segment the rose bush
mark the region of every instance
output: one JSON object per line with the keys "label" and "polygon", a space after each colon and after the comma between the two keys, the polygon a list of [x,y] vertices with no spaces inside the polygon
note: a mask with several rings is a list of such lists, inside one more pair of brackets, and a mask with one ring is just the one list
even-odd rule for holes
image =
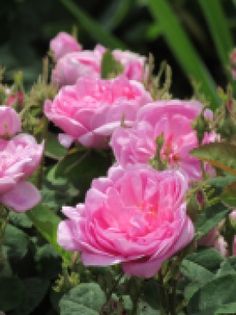
{"label": "rose bush", "polygon": [[216,110],[212,110],[217,103],[207,101],[195,85],[194,100],[172,98],[170,90],[171,76],[170,67],[162,63],[157,75],[153,73],[153,60],[129,51],[117,49],[110,50],[100,45],[91,50],[84,49],[75,38],[65,33],[59,33],[50,43],[49,60],[44,59],[43,73],[31,89],[24,88],[22,72],[15,74],[11,85],[0,68],[0,99],[1,103],[0,110],[0,310],[12,315],[46,314],[121,315],[161,314],[176,315],[197,315],[235,313],[236,261],[236,147],[235,143],[236,123],[236,102],[233,98],[233,86],[229,85],[226,91],[219,89],[219,98],[223,104]]}

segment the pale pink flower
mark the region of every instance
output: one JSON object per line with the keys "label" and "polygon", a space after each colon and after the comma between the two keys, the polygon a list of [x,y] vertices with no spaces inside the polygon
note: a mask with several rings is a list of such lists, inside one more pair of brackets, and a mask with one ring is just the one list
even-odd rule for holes
{"label": "pale pink flower", "polygon": [[21,123],[19,115],[16,112],[13,108],[6,106],[0,106],[0,138],[2,137],[6,138],[11,137],[17,133],[21,131]]}
{"label": "pale pink flower", "polygon": [[56,59],[57,60],[69,53],[79,51],[83,50],[82,49],[81,45],[77,42],[75,38],[69,34],[65,32],[59,32],[50,42],[50,49],[53,53]]}
{"label": "pale pink flower", "polygon": [[[166,162],[168,167],[177,168],[181,169],[188,176],[190,180],[197,180],[201,178],[202,171],[199,160],[193,157],[190,152],[199,145],[196,132],[192,126],[193,122],[201,112],[202,108],[200,103],[193,101],[169,100],[167,101],[159,101],[152,103],[146,105],[139,110],[136,120],[132,128],[117,128],[113,134],[111,141],[111,146],[117,160],[122,166],[126,167],[135,163],[148,163],[155,156],[157,149],[157,138],[163,135],[163,144],[161,150],[161,159]],[[213,141],[216,137],[211,134],[205,134],[204,143]],[[208,117],[212,114],[208,112]]]}
{"label": "pale pink flower", "polygon": [[144,277],[152,277],[160,268],[163,262],[168,259],[192,241],[194,233],[194,227],[186,212],[186,204],[184,197],[188,185],[184,176],[179,171],[167,171],[159,172],[147,166],[136,166],[125,170],[120,167],[111,168],[107,177],[94,180],[91,187],[86,196],[84,204],[79,204],[75,207],[63,207],[63,213],[69,218],[59,224],[58,233],[58,243],[66,249],[80,252],[83,264],[87,266],[106,266],[121,263],[124,271],[128,274]]}
{"label": "pale pink flower", "polygon": [[151,98],[149,94],[144,88],[142,84],[135,81],[130,81],[124,77],[120,77],[113,80],[105,80],[94,78],[83,77],[78,80],[76,85],[63,87],[53,101],[46,101],[44,108],[44,112],[48,119],[52,121],[57,126],[62,129],[66,135],[60,135],[59,139],[62,144],[68,147],[73,141],[77,141],[87,147],[102,147],[107,146],[109,138],[115,128],[121,125],[122,122],[130,126],[136,118],[137,113],[140,107],[149,102]]}
{"label": "pale pink flower", "polygon": [[140,55],[132,52],[130,51],[124,51],[116,49],[112,51],[112,54],[116,60],[120,62],[124,68],[123,75],[125,75],[128,79],[140,81],[143,81],[145,72],[145,67],[146,57]]}
{"label": "pale pink flower", "polygon": [[34,172],[39,165],[42,156],[43,148],[43,144],[37,144],[35,140],[32,136],[25,134],[20,134],[9,140],[0,139],[0,202],[6,206],[9,207],[18,212],[23,212],[30,209],[40,201],[41,197],[39,192],[34,185],[26,181],[29,176]]}
{"label": "pale pink flower", "polygon": [[71,85],[75,84],[78,79],[85,76],[93,77],[100,77],[101,67],[101,62],[104,51],[102,46],[97,45],[93,51],[87,50],[81,50],[83,51],[69,53],[59,59],[52,73],[52,82],[60,87],[66,85]]}
{"label": "pale pink flower", "polygon": [[[101,65],[103,56],[107,49],[101,45],[97,45],[93,50],[83,50],[64,54],[58,61],[52,73],[52,82],[56,84],[60,87],[66,85],[71,85],[75,84],[78,79],[84,76],[101,77]],[[131,80],[143,81],[144,77],[146,57],[137,54],[130,51],[122,51],[117,49],[112,51],[112,54],[115,59],[120,62],[123,67],[122,75],[126,77]]]}

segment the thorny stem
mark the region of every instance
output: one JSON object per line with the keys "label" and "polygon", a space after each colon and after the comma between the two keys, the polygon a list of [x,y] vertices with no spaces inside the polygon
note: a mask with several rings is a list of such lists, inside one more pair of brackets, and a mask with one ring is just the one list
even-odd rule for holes
{"label": "thorny stem", "polygon": [[111,298],[113,293],[119,284],[123,276],[123,273],[120,273],[118,276],[118,277],[109,291],[107,295],[107,301],[103,306],[101,310],[101,313],[100,314],[102,315]]}
{"label": "thorny stem", "polygon": [[0,204],[0,272],[3,269],[5,261],[4,250],[3,251],[4,238],[6,226],[7,224],[8,212],[4,206]]}
{"label": "thorny stem", "polygon": [[167,315],[166,310],[168,309],[167,306],[167,299],[165,287],[164,283],[164,279],[162,273],[162,272],[160,269],[158,276],[160,284],[160,295],[161,299],[160,310],[160,314],[163,315]]}

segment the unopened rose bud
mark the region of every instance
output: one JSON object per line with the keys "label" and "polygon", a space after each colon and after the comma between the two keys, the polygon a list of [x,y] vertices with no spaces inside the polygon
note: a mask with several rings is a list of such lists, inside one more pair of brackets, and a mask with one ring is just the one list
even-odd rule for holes
{"label": "unopened rose bud", "polygon": [[53,53],[56,60],[57,60],[64,56],[68,53],[81,51],[82,49],[81,45],[77,42],[75,38],[69,34],[65,32],[60,32],[51,40],[50,44],[50,48]]}
{"label": "unopened rose bud", "polygon": [[234,236],[233,247],[233,255],[236,255],[236,236]]}
{"label": "unopened rose bud", "polygon": [[233,210],[229,215],[229,219],[232,226],[236,231],[236,210]]}
{"label": "unopened rose bud", "polygon": [[219,251],[222,256],[226,257],[228,254],[228,245],[223,236],[221,234],[216,240],[214,244],[214,247]]}

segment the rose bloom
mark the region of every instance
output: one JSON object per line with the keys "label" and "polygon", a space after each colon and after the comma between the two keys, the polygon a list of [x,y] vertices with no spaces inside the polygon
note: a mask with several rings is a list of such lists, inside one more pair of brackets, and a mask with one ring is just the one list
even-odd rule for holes
{"label": "rose bloom", "polygon": [[149,93],[145,90],[142,84],[135,81],[130,81],[124,77],[120,77],[112,80],[106,80],[84,77],[79,79],[76,85],[63,87],[53,101],[47,100],[44,107],[44,112],[48,119],[52,121],[57,126],[63,130],[66,135],[60,135],[59,140],[63,145],[68,147],[72,142],[76,140],[86,147],[102,147],[107,146],[109,137],[115,128],[122,124],[122,120],[126,124],[130,126],[136,118],[137,112],[139,108],[151,100]]}
{"label": "rose bloom", "polygon": [[75,38],[69,34],[65,32],[59,32],[50,42],[50,49],[53,53],[55,57],[56,60],[60,59],[62,57],[67,54],[72,52],[81,51],[82,49],[81,45],[77,42]]}
{"label": "rose bloom", "polygon": [[120,167],[111,168],[107,177],[94,180],[90,189],[87,193],[84,204],[79,204],[75,207],[63,207],[63,213],[69,218],[60,223],[58,229],[58,243],[67,250],[80,251],[83,265],[90,266],[106,266],[121,263],[124,270],[127,274],[144,277],[152,277],[161,268],[161,264],[192,241],[194,233],[194,227],[186,212],[186,204],[184,197],[187,187],[187,182],[184,176],[178,171],[167,171],[159,172],[147,166],[136,166],[125,171]]}
{"label": "rose bloom", "polygon": [[14,109],[7,106],[2,105],[1,107],[0,105],[0,137],[2,137],[7,138],[12,136],[21,131],[21,123],[19,115],[18,115]]}
{"label": "rose bloom", "polygon": [[52,72],[52,82],[60,87],[67,85],[71,85],[75,84],[78,79],[85,76],[96,77],[100,77],[102,56],[104,52],[104,48],[98,44],[94,50],[85,50],[77,52],[68,53],[58,60],[57,64]]}
{"label": "rose bloom", "polygon": [[43,151],[43,144],[37,144],[35,140],[32,136],[25,134],[19,134],[9,140],[4,139],[0,139],[0,203],[18,212],[23,212],[30,209],[40,201],[40,194],[35,186],[26,180],[36,169],[39,166]]}
{"label": "rose bloom", "polygon": [[[75,84],[78,78],[85,76],[101,77],[101,66],[103,55],[106,51],[106,48],[101,45],[97,45],[93,50],[83,50],[75,52],[67,53],[59,59],[52,73],[52,82],[60,87],[66,85],[71,85]],[[144,77],[145,67],[146,58],[138,54],[128,51],[122,51],[117,49],[112,51],[113,56],[116,60],[120,62],[123,67],[122,75],[126,77],[131,80],[143,81]]]}
{"label": "rose bloom", "polygon": [[[139,110],[136,121],[132,128],[119,128],[114,132],[110,143],[117,160],[122,166],[126,167],[135,163],[147,163],[155,156],[157,149],[157,138],[163,135],[163,144],[161,150],[161,157],[163,161],[167,163],[168,167],[179,168],[188,176],[190,180],[196,180],[200,179],[202,174],[200,161],[192,156],[190,151],[198,146],[197,132],[192,127],[193,122],[201,112],[202,108],[200,103],[193,101],[170,100],[166,101],[163,100],[148,104]],[[214,134],[205,134],[204,142],[214,141],[216,137]],[[205,114],[210,118],[212,113],[210,111]]]}
{"label": "rose bloom", "polygon": [[117,49],[112,51],[112,53],[115,59],[121,63],[124,68],[124,72],[123,73],[127,78],[132,80],[143,81],[145,72],[145,67],[146,57],[140,55],[132,52],[130,51],[122,51]]}

